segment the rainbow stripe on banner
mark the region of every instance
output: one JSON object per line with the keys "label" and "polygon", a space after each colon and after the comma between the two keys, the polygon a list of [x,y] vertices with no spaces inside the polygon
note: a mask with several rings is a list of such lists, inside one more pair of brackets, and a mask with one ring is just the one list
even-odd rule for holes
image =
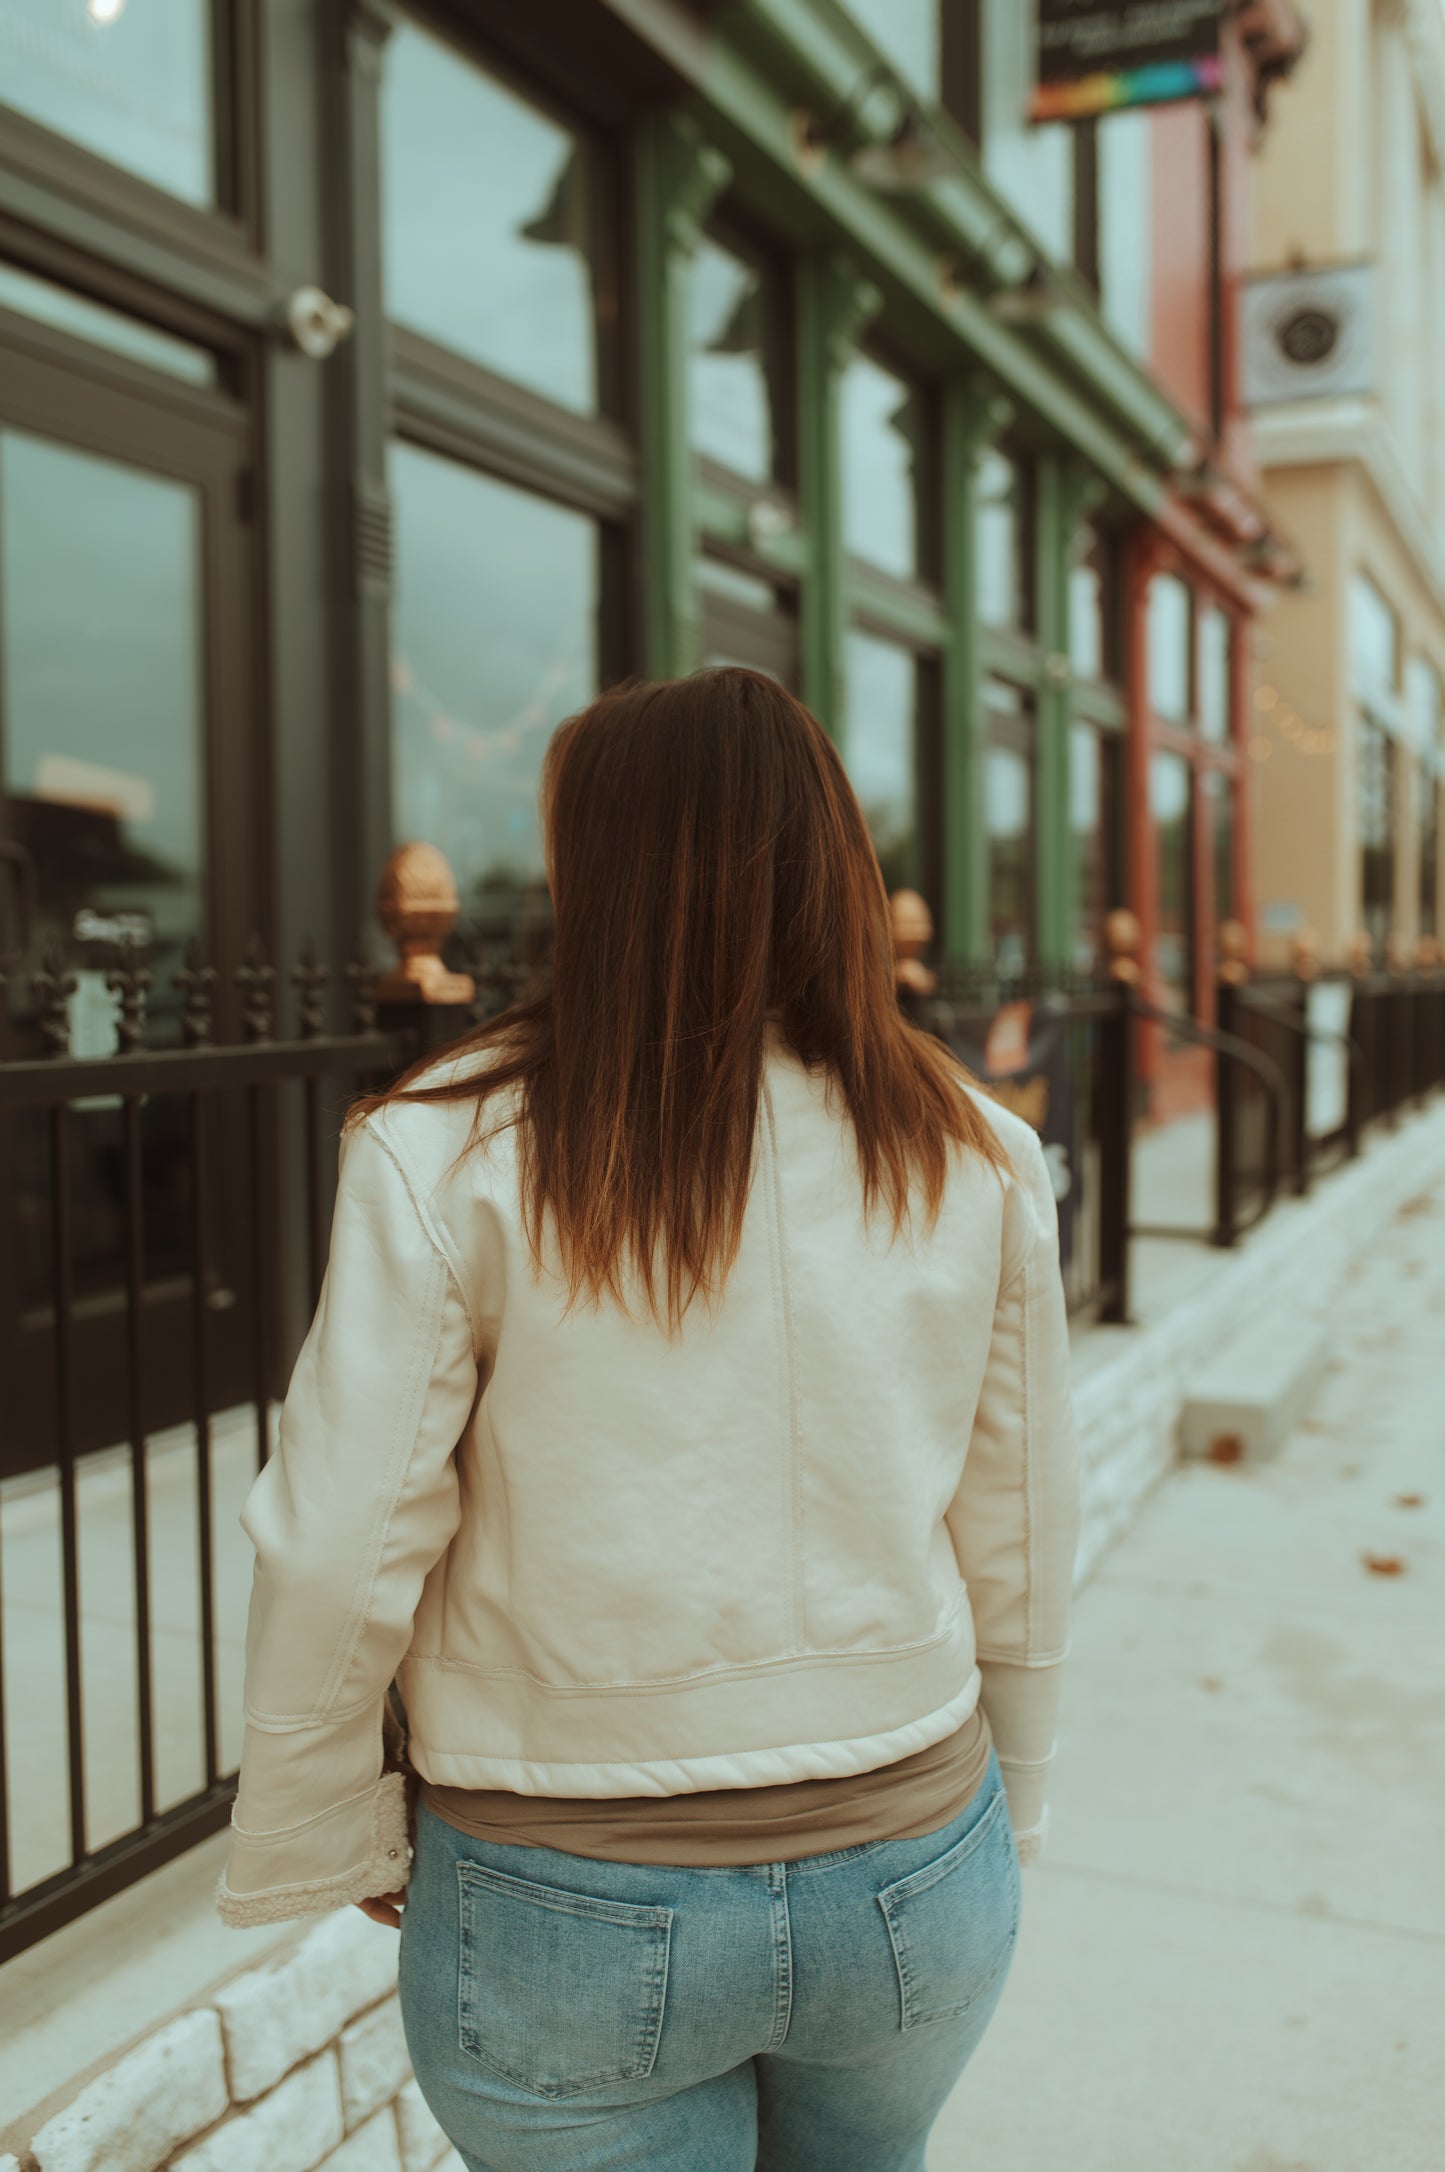
{"label": "rainbow stripe on banner", "polygon": [[1084,118],[1136,106],[1176,102],[1210,95],[1223,89],[1224,65],[1222,57],[1213,55],[1190,60],[1154,63],[1133,69],[1098,73],[1069,82],[1048,83],[1035,86],[1029,114],[1033,121],[1054,121]]}

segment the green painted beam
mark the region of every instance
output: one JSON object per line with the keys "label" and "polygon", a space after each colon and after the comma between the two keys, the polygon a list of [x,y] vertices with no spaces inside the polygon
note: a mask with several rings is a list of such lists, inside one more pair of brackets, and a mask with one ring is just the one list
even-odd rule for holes
{"label": "green painted beam", "polygon": [[1055,456],[1040,461],[1037,473],[1034,567],[1036,630],[1044,662],[1043,678],[1035,697],[1035,805],[1033,818],[1035,885],[1036,941],[1039,963],[1056,968],[1066,964],[1070,948],[1071,889],[1068,784],[1070,708],[1068,562],[1071,537],[1066,515],[1061,461]]}
{"label": "green painted beam", "polygon": [[805,257],[799,265],[797,329],[799,477],[803,519],[813,541],[811,571],[802,588],[800,620],[802,697],[835,740],[843,731],[847,613],[840,406],[842,378],[858,335],[882,305],[882,296],[841,253],[827,252]]}
{"label": "green painted beam", "polygon": [[943,895],[939,947],[947,960],[981,962],[988,957],[987,865],[984,814],[984,743],[981,690],[984,665],[978,612],[977,481],[982,451],[1010,422],[1014,410],[987,381],[976,375],[955,380],[945,386],[941,415],[941,474],[944,511],[942,593],[950,633],[942,657]]}

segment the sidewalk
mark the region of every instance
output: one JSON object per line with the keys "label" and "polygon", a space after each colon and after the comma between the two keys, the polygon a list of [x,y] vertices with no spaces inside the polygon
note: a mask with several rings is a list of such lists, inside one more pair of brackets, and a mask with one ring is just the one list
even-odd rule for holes
{"label": "sidewalk", "polygon": [[[1445,1181],[1401,1210],[1328,1309],[1337,1354],[1315,1406],[1272,1466],[1185,1466],[1169,1476],[1078,1598],[1046,1861],[1024,1875],[1024,1918],[1015,1966],[996,2022],[935,2132],[929,2172],[1163,2172],[1438,2172],[1442,2159],[1440,2019],[1445,1973],[1445,1659]],[[1372,1572],[1366,1553],[1400,1570]]]}

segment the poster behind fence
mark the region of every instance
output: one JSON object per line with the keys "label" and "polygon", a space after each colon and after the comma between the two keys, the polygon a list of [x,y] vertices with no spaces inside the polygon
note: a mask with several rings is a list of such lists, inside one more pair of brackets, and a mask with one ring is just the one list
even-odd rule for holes
{"label": "poster behind fence", "polygon": [[1058,1208],[1061,1258],[1066,1267],[1070,1259],[1082,1176],[1076,1152],[1076,1129],[1068,1015],[1024,1000],[1006,1004],[987,1022],[943,1003],[933,1007],[927,1023],[995,1099],[1031,1124],[1040,1134]]}
{"label": "poster behind fence", "polygon": [[1122,108],[1212,96],[1222,88],[1221,28],[1224,9],[1219,0],[1038,0],[1036,84],[1029,111],[1035,121],[1081,118]]}

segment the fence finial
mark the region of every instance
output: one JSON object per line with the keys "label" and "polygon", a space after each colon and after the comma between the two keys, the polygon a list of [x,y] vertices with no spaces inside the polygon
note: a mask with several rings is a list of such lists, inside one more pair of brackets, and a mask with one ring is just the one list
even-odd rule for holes
{"label": "fence finial", "polygon": [[1442,948],[1436,938],[1424,933],[1417,940],[1414,962],[1416,970],[1423,973],[1431,974],[1440,970],[1442,959]]}
{"label": "fence finial", "polygon": [[1293,937],[1290,954],[1292,971],[1297,979],[1311,983],[1319,977],[1320,961],[1318,937],[1315,930],[1305,924],[1299,928]]}
{"label": "fence finial", "polygon": [[1217,934],[1219,960],[1218,975],[1221,981],[1231,985],[1242,985],[1249,978],[1249,932],[1243,922],[1230,918],[1220,923]]}
{"label": "fence finial", "polygon": [[1375,970],[1374,941],[1366,931],[1360,931],[1351,937],[1347,946],[1346,959],[1348,973],[1355,978],[1368,978]]}
{"label": "fence finial", "polygon": [[377,917],[399,952],[399,963],[374,986],[373,1001],[392,1004],[461,1005],[470,1003],[475,990],[471,976],[449,972],[439,952],[458,918],[459,900],[452,870],[442,853],[430,844],[416,841],[397,846],[386,862],[377,890]]}
{"label": "fence finial", "polygon": [[1138,916],[1126,907],[1109,912],[1105,922],[1105,941],[1109,959],[1108,972],[1111,980],[1126,985],[1136,985],[1141,977],[1140,953],[1142,946],[1142,927]]}
{"label": "fence finial", "polygon": [[934,926],[931,911],[925,899],[915,890],[903,888],[892,893],[889,900],[895,964],[895,985],[912,994],[928,995],[936,991],[937,974],[923,962],[922,953],[933,940]]}

